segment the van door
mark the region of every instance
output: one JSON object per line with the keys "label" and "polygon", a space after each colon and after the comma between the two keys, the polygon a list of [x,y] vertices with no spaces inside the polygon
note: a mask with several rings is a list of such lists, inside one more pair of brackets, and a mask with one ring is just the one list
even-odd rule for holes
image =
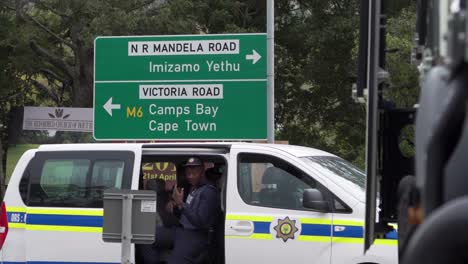
{"label": "van door", "polygon": [[302,194],[305,189],[316,188],[325,191],[325,187],[313,178],[290,157],[277,152],[254,150],[237,150],[231,149],[231,161],[235,161],[238,165],[229,167],[225,230],[226,263],[286,263],[290,262],[299,263],[330,263],[332,234],[332,212],[318,212],[302,207]]}
{"label": "van door", "polygon": [[104,243],[102,239],[103,208],[103,194],[105,189],[112,188],[125,189],[136,188],[138,178],[131,175],[138,175],[142,151],[133,145],[120,145],[118,150],[78,151],[45,151],[37,152],[32,165],[27,201],[26,216],[26,261],[31,262],[93,262],[119,263],[121,259],[120,254],[120,243]]}

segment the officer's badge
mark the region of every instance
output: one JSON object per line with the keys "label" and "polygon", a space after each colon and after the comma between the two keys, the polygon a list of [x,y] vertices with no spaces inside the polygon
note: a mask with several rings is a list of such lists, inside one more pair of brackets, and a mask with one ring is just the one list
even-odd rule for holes
{"label": "officer's badge", "polygon": [[189,194],[186,200],[186,203],[190,205],[190,204],[193,199],[193,198],[192,194]]}
{"label": "officer's badge", "polygon": [[292,220],[288,217],[286,217],[286,218],[282,220],[278,219],[278,225],[274,227],[274,229],[277,233],[276,238],[280,238],[285,242],[289,239],[294,239],[294,236],[298,229],[296,226],[296,220]]}

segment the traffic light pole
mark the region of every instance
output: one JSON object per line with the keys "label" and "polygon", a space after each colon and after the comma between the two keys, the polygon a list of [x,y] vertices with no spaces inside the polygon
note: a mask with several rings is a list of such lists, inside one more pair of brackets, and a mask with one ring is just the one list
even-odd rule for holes
{"label": "traffic light pole", "polygon": [[380,16],[381,0],[369,1],[368,48],[367,86],[368,90],[367,107],[367,120],[366,143],[366,171],[367,175],[366,192],[366,217],[365,228],[364,251],[370,248],[375,238],[374,235],[375,230],[377,189],[377,175],[378,167],[377,152],[378,114],[378,75],[380,34]]}

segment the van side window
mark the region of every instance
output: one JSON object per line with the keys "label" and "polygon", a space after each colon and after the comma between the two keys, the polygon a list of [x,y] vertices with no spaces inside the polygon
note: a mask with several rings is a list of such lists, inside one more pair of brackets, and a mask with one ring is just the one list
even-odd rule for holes
{"label": "van side window", "polygon": [[93,170],[91,180],[91,185],[95,188],[114,188],[121,189],[122,185],[123,174],[124,166],[124,161],[97,161],[94,163]]}
{"label": "van side window", "polygon": [[89,170],[90,160],[78,160],[46,160],[42,169],[39,184],[39,186],[33,185],[31,188],[37,192],[32,192],[31,201],[34,201],[34,195],[38,195],[41,199],[45,199],[43,203],[51,205],[55,203],[63,203],[68,200],[83,199],[86,194],[86,180]]}
{"label": "van side window", "polygon": [[352,209],[346,204],[340,200],[340,199],[335,196],[333,196],[333,211],[334,213],[338,213],[347,214],[352,213]]}
{"label": "van side window", "polygon": [[133,160],[123,158],[121,159],[105,159],[107,155],[86,155],[81,153],[76,155],[68,155],[76,157],[66,157],[62,158],[57,155],[50,154],[57,157],[44,157],[38,160],[33,170],[31,170],[31,180],[28,203],[29,206],[62,207],[82,207],[99,208],[103,206],[103,198],[104,190],[111,188],[124,189],[130,189]]}
{"label": "van side window", "polygon": [[310,210],[303,207],[302,202],[302,198],[304,190],[310,188],[317,188],[317,182],[306,174],[284,161],[273,156],[256,154],[246,154],[239,154],[239,162],[238,166],[239,174],[239,192],[243,200],[247,203],[253,205],[286,209],[299,210]]}

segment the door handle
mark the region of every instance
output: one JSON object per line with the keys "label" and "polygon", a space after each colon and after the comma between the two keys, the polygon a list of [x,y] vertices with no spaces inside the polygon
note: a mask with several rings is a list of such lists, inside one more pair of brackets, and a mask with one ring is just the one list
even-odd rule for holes
{"label": "door handle", "polygon": [[248,226],[243,226],[235,225],[237,226],[232,226],[231,228],[238,231],[249,231],[249,233],[252,229],[252,227]]}
{"label": "door handle", "polygon": [[239,221],[231,225],[231,230],[232,229],[236,231],[245,233],[249,233],[253,231],[253,222],[249,221]]}
{"label": "door handle", "polygon": [[340,232],[345,230],[347,228],[344,226],[334,226],[334,231],[336,232]]}

